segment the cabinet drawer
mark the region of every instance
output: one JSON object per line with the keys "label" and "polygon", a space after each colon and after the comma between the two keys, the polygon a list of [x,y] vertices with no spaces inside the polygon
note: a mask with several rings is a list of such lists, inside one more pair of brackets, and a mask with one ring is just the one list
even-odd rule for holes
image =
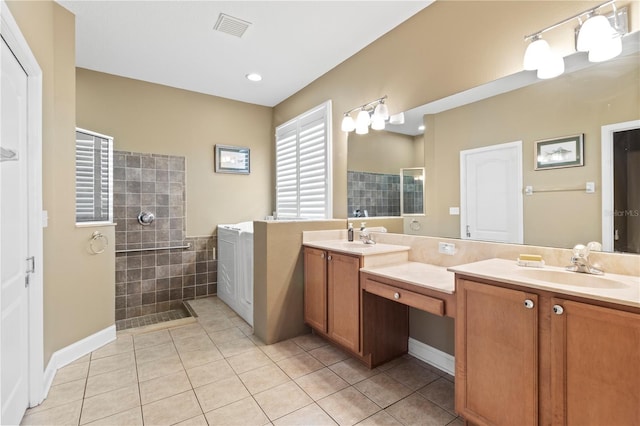
{"label": "cabinet drawer", "polygon": [[436,315],[443,316],[444,314],[444,302],[441,300],[406,290],[386,285],[366,278],[364,289],[368,292],[418,309],[429,312]]}

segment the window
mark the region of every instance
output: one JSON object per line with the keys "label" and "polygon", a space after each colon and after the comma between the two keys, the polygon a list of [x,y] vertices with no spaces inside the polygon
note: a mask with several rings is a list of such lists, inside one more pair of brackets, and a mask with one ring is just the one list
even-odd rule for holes
{"label": "window", "polygon": [[276,213],[278,218],[326,219],[331,217],[332,212],[331,181],[332,174],[331,163],[331,101],[327,101],[321,105],[276,128]]}
{"label": "window", "polygon": [[113,138],[82,129],[76,129],[76,223],[112,223],[113,214],[112,199],[112,160]]}

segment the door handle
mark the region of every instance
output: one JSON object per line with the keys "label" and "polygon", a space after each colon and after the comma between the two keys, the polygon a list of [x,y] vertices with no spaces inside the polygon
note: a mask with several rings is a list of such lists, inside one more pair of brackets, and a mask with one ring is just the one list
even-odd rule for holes
{"label": "door handle", "polygon": [[34,273],[35,271],[35,257],[33,256],[26,258],[27,266],[27,268],[25,272],[28,274]]}
{"label": "door handle", "polygon": [[471,237],[470,228],[470,226],[468,225],[466,225],[466,235],[469,239]]}

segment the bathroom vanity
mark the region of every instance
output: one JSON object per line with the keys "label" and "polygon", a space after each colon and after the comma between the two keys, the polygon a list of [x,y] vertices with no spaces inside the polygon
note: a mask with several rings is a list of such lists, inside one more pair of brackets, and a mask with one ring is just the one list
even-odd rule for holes
{"label": "bathroom vanity", "polygon": [[603,277],[564,271],[560,268],[535,269],[517,267],[514,261],[491,259],[451,268],[456,274],[457,313],[456,324],[456,411],[474,424],[519,425],[556,424],[637,424],[640,418],[640,278],[607,274]]}
{"label": "bathroom vanity", "polygon": [[[370,367],[374,367],[407,352],[409,307],[455,319],[455,353],[456,411],[470,423],[479,425],[590,424],[637,424],[640,418],[640,279],[636,271],[631,275],[606,274],[599,276],[567,271],[560,267],[531,268],[518,266],[514,260],[495,258],[446,267],[423,262],[429,259],[441,264],[448,259],[433,254],[428,245],[434,243],[430,238],[379,234],[375,246],[341,240],[304,242],[305,288],[305,322],[319,334],[347,351]],[[521,248],[469,242],[486,248],[499,247],[501,257],[512,258],[507,251]],[[563,258],[565,253],[546,251],[550,258]],[[408,243],[401,251],[384,253],[384,249],[401,248],[403,242]],[[461,252],[467,248],[459,241]]]}
{"label": "bathroom vanity", "polygon": [[454,281],[453,274],[441,267],[408,261],[409,246],[383,244],[367,245],[360,242],[332,241],[305,242],[304,253],[305,297],[304,313],[305,321],[315,332],[336,344],[372,368],[408,352],[409,331],[409,306],[441,316],[453,316],[455,312]]}

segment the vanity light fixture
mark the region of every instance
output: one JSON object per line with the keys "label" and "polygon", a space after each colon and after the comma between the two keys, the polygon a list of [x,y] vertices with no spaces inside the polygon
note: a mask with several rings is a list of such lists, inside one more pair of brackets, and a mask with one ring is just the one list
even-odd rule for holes
{"label": "vanity light fixture", "polygon": [[[343,119],[341,125],[342,131],[349,132],[354,131],[358,134],[367,134],[370,126],[374,130],[384,130],[386,122],[390,119],[388,107],[385,103],[387,96],[385,96],[363,105],[359,106],[348,111],[343,114]],[[351,115],[354,111],[358,111],[355,121]]]}
{"label": "vanity light fixture", "polygon": [[[584,11],[532,34],[525,36],[525,41],[531,41],[524,54],[523,69],[528,70],[537,70],[537,77],[543,79],[553,78],[564,73],[564,59],[556,52],[542,38],[543,33],[556,28],[577,18],[579,25],[576,34],[576,50],[582,52],[588,52],[588,58],[590,62],[602,62],[618,56],[622,50],[622,36],[627,33],[626,8],[616,9],[615,0],[609,0],[595,7]],[[597,10],[610,5],[614,11],[608,16],[599,14]],[[624,22],[619,21],[624,18]]]}

